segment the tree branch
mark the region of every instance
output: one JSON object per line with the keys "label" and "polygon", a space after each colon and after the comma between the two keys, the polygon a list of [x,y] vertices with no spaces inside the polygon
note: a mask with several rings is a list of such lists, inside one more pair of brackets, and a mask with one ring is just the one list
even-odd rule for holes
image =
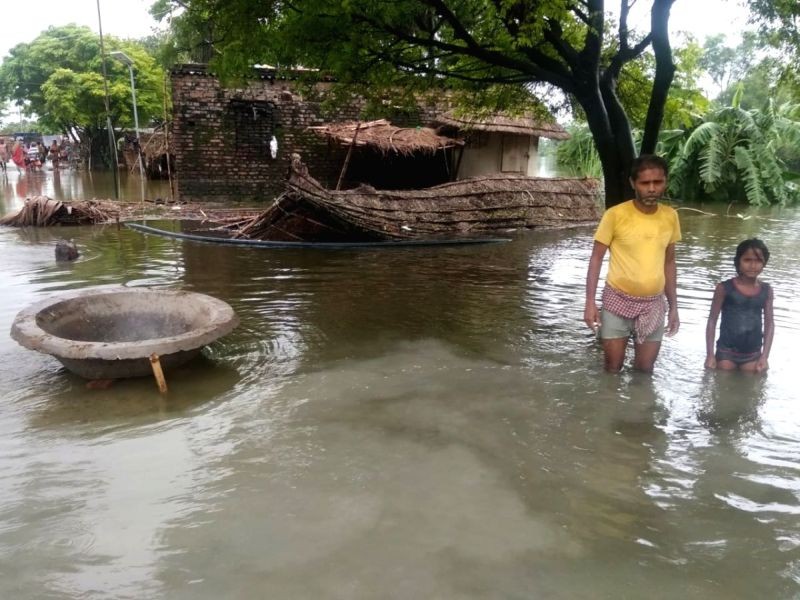
{"label": "tree branch", "polygon": [[[469,41],[463,39],[465,46],[444,42],[438,39],[421,37],[385,23],[378,22],[362,13],[358,18],[369,25],[411,45],[415,45],[429,50],[436,49],[449,53],[454,56],[460,56],[477,59],[487,65],[511,70],[527,75],[527,81],[534,78],[543,81],[562,87],[568,91],[572,88],[572,82],[567,71],[562,64],[538,51],[530,48],[524,49],[523,53],[528,60],[522,60],[501,52],[493,50],[479,44],[469,35]],[[459,29],[463,31],[463,25],[459,23]],[[452,22],[448,21],[448,25],[453,26]]]}
{"label": "tree branch", "polygon": [[654,0],[653,6],[651,10],[651,32],[653,36],[652,42],[656,63],[655,75],[646,119],[641,148],[641,153],[651,153],[655,151],[660,127],[663,120],[664,108],[676,68],[673,60],[668,27],[671,8],[675,0]]}
{"label": "tree branch", "polygon": [[602,44],[604,25],[604,4],[603,0],[587,0],[586,4],[588,11],[587,32],[584,41],[584,47],[580,54],[580,61],[585,72],[598,73],[602,48]]}

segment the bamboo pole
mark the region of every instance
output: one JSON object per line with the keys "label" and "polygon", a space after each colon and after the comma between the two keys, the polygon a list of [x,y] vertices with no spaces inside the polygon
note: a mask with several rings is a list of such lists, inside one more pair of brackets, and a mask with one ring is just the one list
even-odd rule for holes
{"label": "bamboo pole", "polygon": [[167,106],[167,75],[165,72],[164,79],[164,89],[163,110],[164,126],[165,146],[167,169],[170,195],[169,198],[170,201],[174,199],[174,193],[171,169],[171,162],[169,136],[170,121],[168,121]]}
{"label": "bamboo pole", "polygon": [[361,122],[359,121],[356,126],[350,146],[348,147],[348,151],[338,180],[336,186],[335,190],[340,190],[342,183],[349,165],[354,146],[356,145],[356,141],[359,130],[361,127]]}
{"label": "bamboo pole", "polygon": [[150,357],[150,361],[151,365],[159,390],[161,394],[166,394],[168,390],[160,362],[159,357],[156,353],[152,353]]}

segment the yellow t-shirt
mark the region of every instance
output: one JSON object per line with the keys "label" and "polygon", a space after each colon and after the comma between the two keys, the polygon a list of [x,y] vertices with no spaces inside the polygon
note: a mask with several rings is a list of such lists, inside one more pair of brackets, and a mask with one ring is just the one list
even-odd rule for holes
{"label": "yellow t-shirt", "polygon": [[604,214],[594,236],[595,240],[609,247],[611,255],[607,277],[607,283],[616,289],[631,295],[640,297],[656,295],[662,292],[665,286],[665,276],[664,269],[666,248],[681,239],[680,226],[676,210],[668,206],[659,204],[655,213],[651,214],[644,213],[635,207],[634,201],[630,200],[608,209]]}

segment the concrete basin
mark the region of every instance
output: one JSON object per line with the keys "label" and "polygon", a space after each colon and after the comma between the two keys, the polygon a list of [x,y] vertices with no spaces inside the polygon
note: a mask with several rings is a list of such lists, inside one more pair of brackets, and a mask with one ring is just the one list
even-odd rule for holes
{"label": "concrete basin", "polygon": [[88,379],[113,379],[153,375],[149,357],[154,353],[159,356],[162,369],[167,370],[186,362],[198,354],[204,346],[229,333],[238,325],[238,318],[227,303],[207,295],[191,292],[150,288],[131,288],[120,286],[103,286],[65,292],[34,304],[18,313],[12,325],[11,336],[24,347],[54,356],[71,372]]}

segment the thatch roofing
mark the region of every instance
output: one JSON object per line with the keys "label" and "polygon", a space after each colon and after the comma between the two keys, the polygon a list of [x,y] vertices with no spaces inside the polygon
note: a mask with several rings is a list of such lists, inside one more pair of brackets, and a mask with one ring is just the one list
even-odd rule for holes
{"label": "thatch roofing", "polygon": [[479,117],[457,116],[450,111],[439,116],[434,120],[438,124],[456,128],[460,130],[471,130],[512,133],[523,135],[530,135],[560,140],[569,139],[570,134],[555,122],[548,122],[529,117],[516,117],[500,114]]}
{"label": "thatch roofing", "polygon": [[108,222],[119,216],[119,209],[114,203],[93,200],[72,202],[64,202],[52,199],[46,196],[36,196],[26,199],[22,208],[16,213],[12,213],[0,218],[0,225],[5,225],[17,227],[38,227],[60,225],[82,225]]}
{"label": "thatch roofing", "polygon": [[463,145],[464,141],[439,134],[436,130],[428,127],[416,127],[408,128],[398,127],[383,119],[374,121],[360,122],[332,123],[308,128],[319,134],[344,146],[364,147],[369,146],[377,149],[385,154],[392,152],[404,155],[419,153],[433,154],[440,150]]}

